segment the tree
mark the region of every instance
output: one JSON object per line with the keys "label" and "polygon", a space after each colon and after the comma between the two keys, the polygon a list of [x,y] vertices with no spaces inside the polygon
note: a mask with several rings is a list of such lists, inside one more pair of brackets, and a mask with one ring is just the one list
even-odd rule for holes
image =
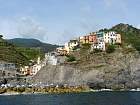
{"label": "tree", "polygon": [[68,55],[67,58],[67,62],[71,62],[76,61],[76,58],[72,55]]}
{"label": "tree", "polygon": [[111,53],[115,51],[115,46],[113,45],[108,45],[106,51],[107,53]]}

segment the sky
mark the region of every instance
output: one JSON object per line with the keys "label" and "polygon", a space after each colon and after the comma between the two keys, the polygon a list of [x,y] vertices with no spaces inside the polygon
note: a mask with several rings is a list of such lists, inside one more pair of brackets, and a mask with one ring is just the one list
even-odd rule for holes
{"label": "sky", "polygon": [[6,39],[19,38],[35,38],[47,43],[58,44],[63,44],[69,40],[98,30],[104,28],[110,28],[115,25],[121,23],[126,23],[134,26],[138,28],[140,28],[140,8],[139,3],[140,5],[140,0],[0,0],[0,34],[2,34]]}

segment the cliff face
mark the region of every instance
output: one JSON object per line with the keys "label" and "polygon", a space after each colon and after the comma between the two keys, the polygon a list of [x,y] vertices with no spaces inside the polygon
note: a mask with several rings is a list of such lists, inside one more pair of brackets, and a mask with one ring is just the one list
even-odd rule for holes
{"label": "cliff face", "polygon": [[75,64],[67,64],[55,66],[51,66],[49,65],[43,68],[38,72],[36,76],[33,77],[32,82],[37,83],[41,82],[44,83],[51,83],[77,85],[87,84],[88,85],[91,87],[98,88],[111,88],[113,89],[136,88],[140,87],[140,58],[139,53],[135,52],[127,52],[127,54],[118,51],[119,52],[117,52],[110,54],[106,54],[102,53],[98,54],[90,54],[85,57],[86,58],[84,61],[80,61],[79,59],[79,62]]}

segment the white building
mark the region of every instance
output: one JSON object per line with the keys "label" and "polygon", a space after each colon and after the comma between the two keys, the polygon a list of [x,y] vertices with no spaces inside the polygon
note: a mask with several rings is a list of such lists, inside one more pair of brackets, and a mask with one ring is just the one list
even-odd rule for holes
{"label": "white building", "polygon": [[23,67],[22,68],[21,66],[20,71],[22,75],[26,75],[30,74],[30,67],[29,66],[25,66]]}
{"label": "white building", "polygon": [[79,41],[76,39],[74,40],[70,40],[70,42],[68,44],[69,50],[72,51],[73,51],[73,49],[79,45]]}
{"label": "white building", "polygon": [[111,31],[109,33],[108,31],[105,35],[104,33],[104,39],[105,43],[113,44],[117,43],[121,43],[121,35],[116,33],[117,32]]}
{"label": "white building", "polygon": [[64,47],[68,54],[70,51],[69,43],[65,43],[65,46]]}
{"label": "white building", "polygon": [[57,58],[54,53],[48,53],[44,56],[46,56],[47,62],[48,64],[53,65],[57,65]]}
{"label": "white building", "polygon": [[38,71],[42,68],[41,64],[36,64],[34,65],[30,68],[31,72],[30,70],[30,75],[34,75],[37,74]]}
{"label": "white building", "polygon": [[91,48],[94,49],[98,49],[104,51],[105,51],[105,43],[103,38],[102,37],[98,37],[100,38],[97,38],[97,43],[92,44]]}
{"label": "white building", "polygon": [[36,75],[38,71],[40,71],[42,67],[46,65],[46,63],[45,62],[40,60],[40,56],[39,58],[38,56],[37,63],[30,67],[30,75]]}

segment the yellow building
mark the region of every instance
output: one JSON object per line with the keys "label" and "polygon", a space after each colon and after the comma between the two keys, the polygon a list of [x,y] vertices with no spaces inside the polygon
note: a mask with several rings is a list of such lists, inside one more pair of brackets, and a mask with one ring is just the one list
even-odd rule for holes
{"label": "yellow building", "polygon": [[86,37],[83,36],[79,37],[79,41],[81,44],[85,44],[86,43],[85,38]]}
{"label": "yellow building", "polygon": [[121,35],[119,34],[117,34],[116,43],[120,43],[121,45]]}

